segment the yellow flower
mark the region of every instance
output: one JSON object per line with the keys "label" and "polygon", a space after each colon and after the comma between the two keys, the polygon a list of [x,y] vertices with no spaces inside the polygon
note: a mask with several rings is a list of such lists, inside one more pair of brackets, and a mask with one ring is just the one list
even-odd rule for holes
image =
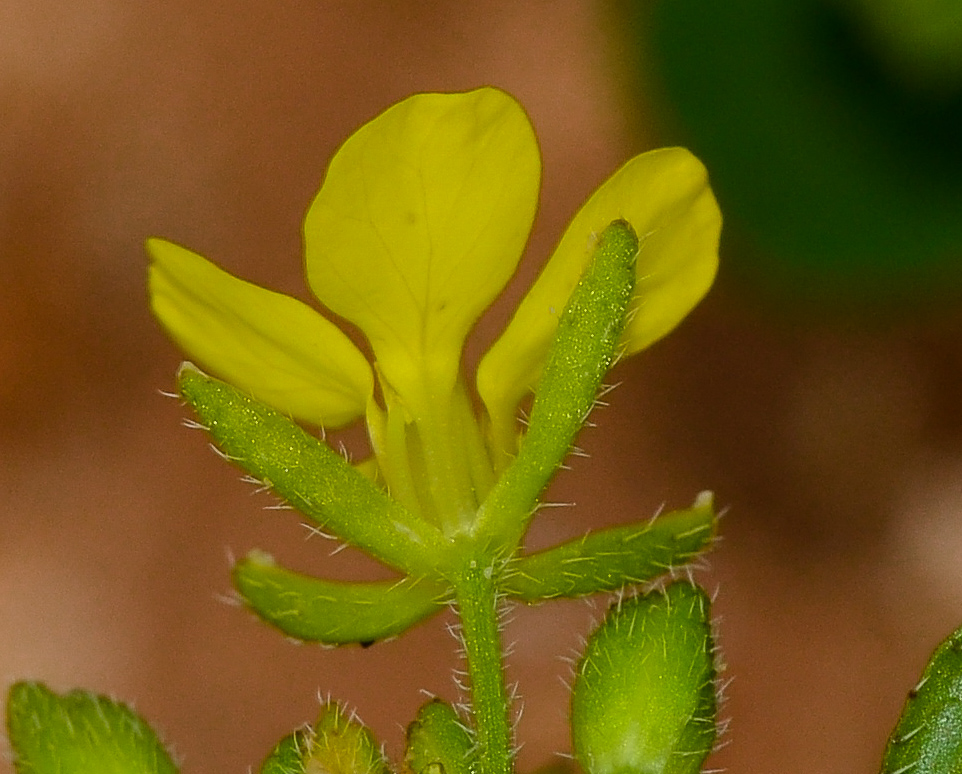
{"label": "yellow flower", "polygon": [[625,353],[637,352],[669,332],[706,293],[715,275],[721,218],[702,164],[683,148],[650,151],[629,161],[601,186],[576,215],[544,269],[503,333],[479,363],[475,388],[483,406],[478,418],[461,367],[464,338],[516,269],[534,219],[540,183],[540,154],[531,124],[516,100],[495,88],[483,88],[463,94],[418,94],[391,107],[352,135],[336,154],[304,223],[307,280],[324,307],[359,327],[371,345],[373,363],[327,318],[302,302],[234,278],[190,250],[160,239],[148,240],[150,303],[160,322],[193,360],[258,399],[303,422],[333,429],[365,417],[372,442],[374,474],[397,501],[452,536],[469,529],[485,496],[518,448],[518,404],[537,383],[560,315],[585,268],[598,235],[614,220],[627,220],[640,239],[636,286],[623,343]]}

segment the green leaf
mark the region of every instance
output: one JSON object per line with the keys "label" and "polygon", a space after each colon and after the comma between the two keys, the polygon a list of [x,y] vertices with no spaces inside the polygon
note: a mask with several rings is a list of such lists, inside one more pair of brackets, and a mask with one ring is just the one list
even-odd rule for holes
{"label": "green leaf", "polygon": [[192,407],[220,449],[255,478],[269,486],[295,508],[324,528],[390,565],[415,576],[430,575],[447,550],[447,543],[437,529],[397,503],[326,444],[310,435],[282,414],[225,383],[207,376],[188,362],[178,371],[178,384],[181,394]]}
{"label": "green leaf", "polygon": [[716,706],[713,646],[709,618],[709,600],[703,591],[688,582],[677,582],[660,591],[625,599],[611,608],[603,624],[589,637],[584,656],[578,664],[572,695],[572,733],[575,756],[588,774],[697,774],[714,743]]}
{"label": "green leaf", "polygon": [[614,591],[626,585],[648,581],[689,561],[709,546],[714,536],[716,520],[711,493],[706,492],[699,495],[692,508],[664,514],[645,524],[633,524],[590,533],[579,539],[515,560],[505,573],[504,589],[508,594],[525,602],[535,602],[549,598],[582,596],[602,591]]}
{"label": "green leaf", "polygon": [[541,492],[569,452],[572,443],[594,404],[602,380],[615,359],[633,289],[638,240],[630,225],[621,220],[606,227],[598,241],[593,257],[562,312],[544,370],[537,387],[526,434],[517,455],[506,468],[479,511],[476,533],[503,540],[502,545],[513,548],[523,535]]}
{"label": "green leaf", "polygon": [[909,694],[901,716],[886,746],[881,770],[882,774],[899,774],[905,772],[916,774],[959,774],[962,770],[962,627],[954,632],[935,650],[918,683]]}
{"label": "green leaf", "polygon": [[416,419],[436,401],[446,399],[456,380],[464,337],[514,272],[533,222],[540,183],[540,156],[532,127],[523,110],[511,96],[491,87],[460,94],[418,94],[398,103],[356,131],[337,152],[304,223],[308,280],[315,294],[330,309],[357,325],[372,343],[381,376],[402,398]]}
{"label": "green leaf", "polygon": [[261,618],[295,639],[330,644],[369,643],[397,635],[444,607],[444,589],[432,583],[405,578],[400,580],[360,583],[328,581],[302,575],[276,565],[270,556],[255,550],[236,564],[233,570],[234,585],[247,605]]}
{"label": "green leaf", "polygon": [[373,373],[366,359],[343,332],[313,309],[298,300],[237,279],[192,251],[161,239],[149,239],[146,245],[152,260],[147,277],[151,309],[170,335],[192,359],[243,390],[286,414],[319,426],[339,427],[363,416],[373,392]]}
{"label": "green leaf", "polygon": [[10,688],[7,707],[7,725],[15,769],[20,774],[176,774],[177,768],[151,728],[127,706],[105,697],[77,689],[61,696],[37,682],[17,682]]}
{"label": "green leaf", "polygon": [[507,449],[514,433],[516,408],[526,393],[534,388],[546,361],[560,313],[591,259],[589,247],[612,220],[625,220],[639,236],[641,244],[635,268],[637,278],[622,341],[626,355],[641,350],[670,332],[702,298],[711,286],[717,269],[721,214],[710,188],[706,170],[699,160],[683,148],[666,148],[645,153],[630,160],[598,188],[573,219],[548,263],[517,309],[508,327],[478,365],[477,387],[494,426],[492,432],[499,445]]}
{"label": "green leaf", "polygon": [[469,774],[471,770],[471,761],[474,744],[470,731],[450,705],[439,699],[433,699],[422,706],[407,731],[407,748],[405,758],[406,768],[413,774]]}

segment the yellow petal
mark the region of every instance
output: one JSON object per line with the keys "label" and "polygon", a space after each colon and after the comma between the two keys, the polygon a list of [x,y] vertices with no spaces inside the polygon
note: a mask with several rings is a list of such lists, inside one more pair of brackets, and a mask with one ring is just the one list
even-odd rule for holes
{"label": "yellow petal", "polygon": [[337,427],[362,416],[374,386],[371,368],[362,354],[336,326],[302,302],[233,277],[199,255],[165,240],[151,238],[146,245],[152,261],[147,278],[152,310],[170,335],[191,358],[222,378],[286,414],[317,425]]}
{"label": "yellow petal", "polygon": [[313,291],[324,304],[362,329],[374,347],[380,374],[408,404],[426,386],[436,388],[428,399],[445,399],[456,378],[463,340],[479,315],[498,294],[517,266],[535,213],[540,179],[540,156],[532,127],[521,107],[508,95],[491,87],[460,94],[420,94],[400,102],[355,132],[338,151],[305,220],[307,275]]}
{"label": "yellow petal", "polygon": [[702,163],[684,148],[666,148],[645,153],[630,160],[600,187],[576,215],[547,265],[517,310],[505,331],[483,358],[478,370],[478,389],[495,427],[494,435],[503,439],[506,427],[513,427],[517,403],[537,382],[560,315],[583,272],[598,235],[615,219],[624,219],[634,227],[641,244],[637,262],[637,282],[623,341],[627,355],[638,351],[670,332],[706,293],[715,277],[721,217]]}

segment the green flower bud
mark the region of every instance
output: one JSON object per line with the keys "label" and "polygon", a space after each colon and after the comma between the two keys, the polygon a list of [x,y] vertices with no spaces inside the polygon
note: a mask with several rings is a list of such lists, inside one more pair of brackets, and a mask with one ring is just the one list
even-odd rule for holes
{"label": "green flower bud", "polygon": [[471,752],[474,745],[471,733],[450,705],[438,699],[434,699],[421,707],[415,719],[408,728],[405,761],[405,770],[411,774],[469,774],[471,767]]}
{"label": "green flower bud", "polygon": [[324,706],[314,727],[309,749],[304,758],[304,774],[389,774],[388,765],[370,730],[351,716],[347,715],[341,704],[329,703]]}
{"label": "green flower bud", "polygon": [[675,582],[663,590],[625,599],[612,606],[604,622],[589,638],[584,656],[578,664],[572,698],[572,731],[575,756],[588,774],[693,774],[698,771],[714,745],[716,709],[714,651],[709,619],[709,600],[702,590],[688,582]]}
{"label": "green flower bud", "polygon": [[344,708],[337,703],[329,702],[322,707],[317,721],[313,726],[300,729],[281,740],[262,765],[260,774],[390,774],[388,764],[369,729],[345,712]]}

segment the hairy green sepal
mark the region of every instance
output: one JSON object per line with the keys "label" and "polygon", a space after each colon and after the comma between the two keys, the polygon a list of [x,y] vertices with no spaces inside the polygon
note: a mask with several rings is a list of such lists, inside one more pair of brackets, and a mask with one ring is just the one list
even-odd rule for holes
{"label": "hairy green sepal", "polygon": [[962,770],[962,627],[954,632],[935,650],[916,687],[910,692],[899,721],[888,741],[883,757],[882,774],[899,774],[906,771],[915,774],[960,774]]}
{"label": "hairy green sepal", "polygon": [[36,682],[17,682],[10,688],[7,707],[7,724],[15,769],[20,774],[176,774],[177,768],[152,729],[130,708],[109,698],[78,690],[61,695]]}
{"label": "hairy green sepal", "polygon": [[572,695],[572,738],[576,758],[588,774],[696,774],[712,748],[716,733],[715,672],[708,599],[703,591],[689,582],[675,582],[663,590],[621,600],[611,608],[604,622],[589,638],[584,656],[578,664]]}
{"label": "hairy green sepal", "polygon": [[234,584],[244,601],[257,615],[289,636],[301,640],[328,644],[369,643],[397,635],[428,616],[440,610],[445,604],[444,589],[428,581],[405,578],[391,581],[363,582],[340,582],[309,577],[278,566],[268,554],[255,550],[234,565],[233,572]]}
{"label": "hairy green sepal", "polygon": [[635,262],[638,252],[638,237],[626,221],[615,221],[604,230],[583,275],[560,316],[557,331],[536,389],[526,435],[522,439],[518,454],[506,469],[481,507],[476,532],[501,539],[503,546],[514,547],[525,532],[540,494],[563,461],[595,402],[602,380],[615,360],[635,282]]}
{"label": "hairy green sepal", "polygon": [[507,569],[503,586],[508,595],[525,602],[534,602],[550,598],[583,596],[603,591],[614,591],[627,585],[649,581],[691,560],[709,545],[714,536],[716,521],[711,493],[700,494],[692,508],[664,514],[647,523],[627,525],[590,533],[581,538],[514,560]]}
{"label": "hairy green sepal", "polygon": [[178,386],[181,394],[192,407],[218,447],[227,457],[273,490],[295,508],[320,526],[395,568],[418,576],[432,573],[440,558],[446,554],[447,543],[437,529],[396,502],[325,443],[309,434],[285,416],[226,383],[206,375],[190,363],[184,363],[178,373]]}

